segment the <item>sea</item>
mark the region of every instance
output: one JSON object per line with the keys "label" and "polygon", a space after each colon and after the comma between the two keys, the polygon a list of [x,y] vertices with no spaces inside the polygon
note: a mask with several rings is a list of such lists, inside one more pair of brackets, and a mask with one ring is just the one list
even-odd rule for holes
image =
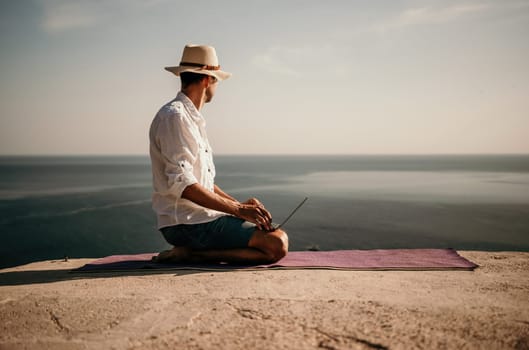
{"label": "sea", "polygon": [[[216,155],[215,162],[217,171],[216,184],[241,201],[253,197],[260,199],[272,214],[275,222],[279,223],[307,196],[307,201],[284,227],[290,237],[290,250],[384,249],[395,248],[452,248],[460,250],[511,251],[529,251],[529,155],[356,155],[252,156]],[[160,251],[169,247],[156,228],[156,218],[151,206],[152,181],[149,156],[2,156],[0,160],[0,269],[41,260],[72,258],[94,258],[116,254],[130,254]]]}

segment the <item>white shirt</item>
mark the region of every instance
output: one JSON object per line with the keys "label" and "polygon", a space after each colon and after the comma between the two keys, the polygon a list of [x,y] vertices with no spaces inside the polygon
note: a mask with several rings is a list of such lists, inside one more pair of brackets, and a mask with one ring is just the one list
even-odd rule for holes
{"label": "white shirt", "polygon": [[165,105],[159,110],[151,124],[149,135],[150,141],[150,154],[152,169],[154,191],[152,197],[152,206],[157,215],[158,228],[182,224],[193,224],[209,222],[227,214],[200,206],[182,197],[182,193],[187,186],[198,183],[208,190],[214,192],[214,185],[215,169],[210,145],[208,141],[205,128],[206,122],[191,100],[183,93],[179,92],[175,99]]}

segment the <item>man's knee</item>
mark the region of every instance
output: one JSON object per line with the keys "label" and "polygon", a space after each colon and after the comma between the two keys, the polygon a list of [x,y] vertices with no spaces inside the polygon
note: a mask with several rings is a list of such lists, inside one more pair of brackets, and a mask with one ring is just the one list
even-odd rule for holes
{"label": "man's knee", "polygon": [[280,229],[279,230],[275,230],[279,233],[279,238],[281,239],[282,247],[283,250],[285,255],[287,254],[289,245],[289,241],[288,236],[286,232]]}
{"label": "man's knee", "polygon": [[256,231],[250,240],[248,247],[255,248],[263,252],[266,256],[265,263],[272,263],[276,262],[282,258],[287,255],[288,249],[288,237],[285,231],[279,229],[271,232],[263,231]]}
{"label": "man's knee", "polygon": [[268,234],[271,236],[269,238],[266,251],[268,255],[271,262],[276,262],[286,256],[288,252],[288,237],[285,231],[279,229]]}

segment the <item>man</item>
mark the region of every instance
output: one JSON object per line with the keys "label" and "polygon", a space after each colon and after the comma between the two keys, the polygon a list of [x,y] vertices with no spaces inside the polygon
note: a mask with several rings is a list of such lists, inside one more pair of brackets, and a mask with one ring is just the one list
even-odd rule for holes
{"label": "man", "polygon": [[205,121],[200,111],[204,104],[210,102],[213,98],[219,81],[229,78],[231,74],[220,70],[215,49],[209,46],[199,45],[186,45],[179,66],[164,68],[181,78],[181,90],[174,99],[162,107],[156,115],[150,127],[150,153],[153,177],[153,208],[157,215],[159,228],[167,242],[173,245],[172,249],[161,252],[154,260],[161,262],[190,262],[269,263],[277,261],[286,255],[288,248],[288,237],[282,229],[273,230],[270,213],[255,197],[242,203],[226,193],[214,183],[215,171],[211,149],[205,130]]}

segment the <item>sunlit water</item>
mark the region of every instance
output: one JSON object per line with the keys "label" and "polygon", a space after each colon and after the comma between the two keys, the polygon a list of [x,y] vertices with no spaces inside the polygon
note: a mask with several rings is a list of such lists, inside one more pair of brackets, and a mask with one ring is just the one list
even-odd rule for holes
{"label": "sunlit water", "polygon": [[[323,250],[380,248],[449,247],[460,249],[509,250],[529,251],[529,156],[216,156],[217,184],[240,200],[255,196],[261,199],[279,222],[307,195],[309,200],[287,225],[292,251],[315,247]],[[0,161],[0,230],[3,240],[0,250],[0,266],[9,266],[35,260],[60,258],[66,255],[72,257],[96,257],[111,254],[155,251],[168,247],[155,227],[155,217],[150,207],[151,181],[149,157],[2,157]]]}

